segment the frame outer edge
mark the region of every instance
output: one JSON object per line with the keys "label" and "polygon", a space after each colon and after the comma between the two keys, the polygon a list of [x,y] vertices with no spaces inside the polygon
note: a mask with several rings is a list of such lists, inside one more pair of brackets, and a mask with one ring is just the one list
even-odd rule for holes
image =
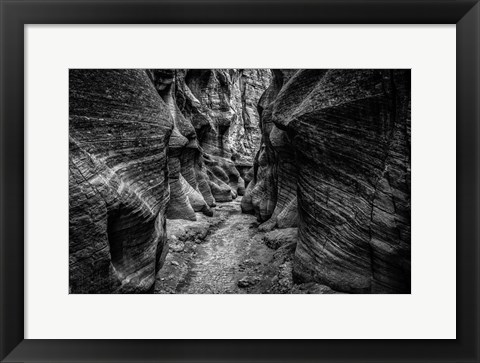
{"label": "frame outer edge", "polygon": [[[23,126],[14,122],[23,119],[23,69],[16,62],[23,57],[23,26],[26,16],[20,12],[21,6],[14,10],[13,2],[0,1],[2,34],[1,55],[1,91],[5,89],[7,85],[16,87],[8,94],[1,92],[0,123],[1,140],[0,157],[0,221],[2,225],[0,232],[1,273],[0,348],[0,361],[46,361],[53,357],[37,355],[33,357],[27,340],[22,342],[24,330],[23,302],[23,246],[12,242],[23,241],[23,196],[20,201],[17,196],[22,194],[23,184],[17,184],[23,177]],[[457,165],[457,169],[472,180],[466,182],[465,178],[456,179],[462,182],[457,184],[457,204],[460,209],[474,211],[471,216],[462,215],[466,220],[457,217],[457,233],[466,241],[470,238],[474,238],[473,248],[464,249],[457,254],[457,261],[465,256],[469,264],[463,272],[473,274],[476,286],[468,285],[464,282],[457,283],[457,288],[476,289],[475,301],[465,301],[470,295],[465,295],[457,301],[457,307],[468,307],[474,311],[475,316],[466,316],[471,321],[472,335],[466,338],[476,346],[468,345],[469,353],[455,362],[478,362],[480,356],[478,342],[479,316],[478,312],[479,292],[478,284],[479,260],[478,250],[479,232],[478,224],[480,171],[478,162],[480,158],[479,147],[480,134],[479,119],[479,39],[480,7],[477,1],[461,2],[464,9],[466,3],[474,5],[457,25],[457,46],[463,53],[457,53],[457,82],[459,82],[459,59],[462,58],[472,72],[467,79],[463,78],[464,91],[457,90],[457,109],[464,107],[468,111],[466,117],[473,114],[476,122],[470,129],[464,128],[457,132],[457,142],[464,133],[469,141],[468,145],[457,144],[458,156],[465,156],[461,166]],[[29,13],[28,20],[37,19],[36,23],[53,23],[47,19],[63,20],[58,12],[47,15],[33,16]],[[466,34],[471,38],[460,48],[458,44],[459,34]],[[462,197],[458,191],[461,186],[474,193],[469,200],[466,192]],[[459,232],[460,227],[465,225],[474,234],[466,236]],[[12,138],[9,133],[14,129],[22,138],[19,143],[16,132]],[[464,155],[467,150],[474,151],[473,155]],[[71,361],[75,358],[71,356],[61,361]],[[58,1],[59,5],[65,5],[66,1]],[[25,7],[27,3],[17,2]],[[38,5],[38,1],[28,2]],[[21,286],[15,286],[18,282],[22,282]],[[469,62],[464,56],[471,57]],[[458,117],[463,114],[459,110]],[[17,311],[22,311],[21,317]],[[20,258],[22,263],[17,265]]]}
{"label": "frame outer edge", "polygon": [[1,1],[1,82],[1,128],[0,175],[1,180],[0,195],[0,227],[1,275],[0,280],[1,286],[0,307],[1,305],[0,326],[0,361],[24,340],[24,188],[24,79],[24,42],[22,13],[15,10],[14,4],[7,1]]}
{"label": "frame outer edge", "polygon": [[[462,242],[457,244],[457,338],[462,342],[463,353],[470,355],[464,361],[480,362],[480,342],[479,338],[480,320],[479,308],[480,294],[479,268],[480,262],[479,248],[480,234],[480,87],[480,3],[477,3],[457,24],[457,55],[456,59],[457,77],[457,173],[457,240]],[[466,277],[471,276],[471,280],[462,279],[458,276]],[[473,291],[473,296],[469,296],[468,291]],[[465,326],[460,330],[459,322]],[[466,348],[465,341],[470,345]]]}
{"label": "frame outer edge", "polygon": [[[4,4],[0,1],[0,32],[1,36],[0,41],[0,59],[2,60],[0,63],[0,294],[1,298],[0,311],[0,321],[5,321],[6,314],[5,309],[5,297],[7,293],[5,283],[6,270],[5,267],[5,257],[4,240],[5,242],[3,223],[4,225],[4,203],[1,202],[4,200],[4,187],[5,183],[4,176],[4,160],[5,156],[4,149],[4,122],[5,118],[4,113],[4,75],[4,61],[5,57],[4,44],[5,39],[4,12]],[[7,327],[2,323],[0,326],[0,361],[6,356],[8,350],[6,336]]]}

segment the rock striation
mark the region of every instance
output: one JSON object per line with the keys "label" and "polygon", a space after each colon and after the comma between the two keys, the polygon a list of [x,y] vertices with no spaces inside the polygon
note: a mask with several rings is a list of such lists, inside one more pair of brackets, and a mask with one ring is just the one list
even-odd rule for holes
{"label": "rock striation", "polygon": [[195,220],[195,212],[200,211],[207,215],[213,215],[212,208],[217,202],[228,202],[245,193],[245,181],[242,177],[253,164],[253,160],[260,137],[259,116],[256,106],[261,95],[265,90],[271,78],[271,70],[257,69],[242,70],[194,69],[186,70],[150,70],[149,73],[159,94],[168,106],[174,122],[174,128],[169,145],[169,162],[171,197],[167,210],[167,218]]}
{"label": "rock striation", "polygon": [[132,70],[79,70],[70,70],[69,128],[70,232],[70,293],[141,293],[153,291],[155,276],[162,266],[168,249],[166,237],[166,218],[196,221],[196,211],[212,217],[215,203],[231,201],[246,191],[243,177],[251,167],[260,136],[259,117],[256,105],[271,79],[270,70],[178,70],[166,69]]}
{"label": "rock striation", "polygon": [[165,212],[169,198],[167,159],[167,147],[173,126],[173,122],[166,104],[159,96],[146,72],[142,70],[101,70],[79,69],[70,71],[69,120],[69,277],[71,293],[143,293],[152,291],[156,273],[161,267],[167,251],[165,227]]}
{"label": "rock striation", "polygon": [[274,78],[259,103],[262,135],[261,147],[256,157],[253,176],[242,202],[242,210],[256,214],[266,230],[298,226],[298,243],[295,251],[294,270],[297,280],[305,282],[312,281],[327,285],[338,291],[358,293],[410,293],[410,70],[309,70],[287,71],[273,70]]}
{"label": "rock striation", "polygon": [[297,171],[294,148],[286,131],[281,129],[274,123],[272,118],[274,102],[280,91],[296,70],[272,70],[273,78],[269,87],[262,96],[258,106],[261,117],[260,124],[262,136],[259,150],[256,156],[253,172],[245,196],[242,200],[242,210],[247,213],[255,213],[260,221],[264,223],[260,226],[260,230],[269,231],[275,227],[288,228],[297,226],[297,202],[296,193]]}
{"label": "rock striation", "polygon": [[[177,254],[189,242],[193,258],[196,242],[207,238],[208,226],[220,217],[226,226],[219,228],[211,239],[237,249],[236,242],[228,239],[238,230],[244,244],[260,250],[264,261],[275,261],[264,266],[267,278],[261,281],[254,278],[255,265],[235,283],[225,271],[225,278],[233,284],[233,291],[315,293],[410,293],[410,173],[410,70],[350,70],[180,69],[112,70],[70,69],[69,130],[69,205],[70,293],[153,293],[155,281],[163,282],[157,291],[177,291],[166,280],[180,284],[180,276],[172,276],[189,265],[177,255],[169,257],[167,269],[162,269],[169,249],[166,230],[167,226],[189,227],[196,241],[178,240],[169,248]],[[240,225],[256,218],[248,215],[234,215],[240,206],[243,212],[255,214],[257,221],[250,226]],[[203,250],[215,254],[214,244]],[[237,256],[224,248],[224,256]],[[246,257],[241,269],[252,261]]]}

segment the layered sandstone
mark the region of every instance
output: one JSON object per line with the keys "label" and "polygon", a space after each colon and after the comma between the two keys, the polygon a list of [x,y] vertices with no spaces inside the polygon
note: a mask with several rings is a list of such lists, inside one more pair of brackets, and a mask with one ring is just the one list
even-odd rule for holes
{"label": "layered sandstone", "polygon": [[[298,225],[299,240],[296,248],[294,268],[297,278],[303,281],[316,281],[343,292],[402,293],[410,291],[410,70],[299,70],[286,80],[282,71],[274,71],[275,78],[263,97],[261,125],[263,135],[261,148],[255,165],[256,173],[242,202],[243,210],[255,212],[266,228],[291,226],[294,219]],[[294,218],[296,206],[298,210],[298,218]],[[284,224],[285,215],[289,216]]]}
{"label": "layered sandstone", "polygon": [[228,202],[245,193],[245,182],[240,174],[253,165],[253,160],[260,137],[259,117],[256,105],[261,95],[266,88],[271,77],[269,70],[240,70],[190,69],[188,70],[150,70],[151,77],[159,94],[168,105],[174,121],[174,129],[169,145],[169,160],[171,199],[167,211],[167,218],[195,220],[195,212],[201,211],[208,215],[212,215],[211,207],[220,202]]}
{"label": "layered sandstone", "polygon": [[156,273],[161,267],[167,251],[165,228],[165,212],[169,197],[167,162],[167,145],[172,132],[173,122],[166,103],[159,96],[146,72],[142,70],[70,70],[69,127],[69,207],[70,293],[140,293],[152,291]]}
{"label": "layered sandstone", "polygon": [[258,106],[261,117],[260,124],[262,135],[260,147],[256,157],[256,161],[251,180],[247,188],[246,194],[242,201],[242,211],[249,213],[255,213],[260,221],[264,222],[260,228],[262,230],[270,230],[275,227],[284,228],[295,227],[297,222],[296,176],[297,174],[294,149],[291,144],[289,136],[286,131],[279,129],[272,119],[272,114],[275,100],[282,88],[296,71],[292,70],[272,70],[273,79],[269,87],[260,99]]}

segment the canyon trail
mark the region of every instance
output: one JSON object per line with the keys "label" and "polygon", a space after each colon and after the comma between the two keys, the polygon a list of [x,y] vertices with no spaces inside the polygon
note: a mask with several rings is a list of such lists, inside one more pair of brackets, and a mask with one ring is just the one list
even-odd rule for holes
{"label": "canyon trail", "polygon": [[215,216],[210,218],[199,215],[199,221],[195,222],[180,220],[169,221],[168,235],[170,244],[170,253],[167,257],[164,267],[161,271],[161,278],[157,278],[156,292],[197,293],[206,293],[219,294],[257,292],[268,289],[274,283],[276,275],[275,271],[270,264],[275,251],[267,247],[262,241],[264,233],[258,231],[258,223],[253,215],[241,213],[240,205],[241,197],[229,203],[219,203],[215,209]]}
{"label": "canyon trail", "polygon": [[297,228],[292,228],[267,232],[259,231],[256,217],[250,214],[243,214],[240,207],[241,196],[231,202],[219,203],[215,208],[215,215],[211,218],[198,213],[198,221],[172,220],[167,221],[169,251],[164,265],[157,275],[155,293],[200,294],[253,294],[276,293],[321,293],[326,294],[337,293],[326,286],[315,283],[294,284],[292,263],[297,236]]}

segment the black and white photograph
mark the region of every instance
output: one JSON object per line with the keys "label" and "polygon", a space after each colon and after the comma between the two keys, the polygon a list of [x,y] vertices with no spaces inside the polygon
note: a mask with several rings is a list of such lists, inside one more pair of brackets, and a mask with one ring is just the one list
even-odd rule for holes
{"label": "black and white photograph", "polygon": [[69,294],[411,294],[411,73],[409,69],[69,69]]}

